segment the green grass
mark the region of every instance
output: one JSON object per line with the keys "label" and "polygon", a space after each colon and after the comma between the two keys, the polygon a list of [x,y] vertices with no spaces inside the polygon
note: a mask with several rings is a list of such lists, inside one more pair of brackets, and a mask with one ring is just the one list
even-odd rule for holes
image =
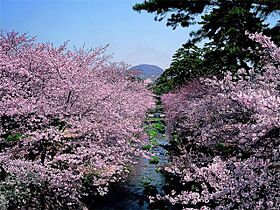
{"label": "green grass", "polygon": [[5,140],[9,142],[14,142],[19,140],[23,137],[25,137],[23,135],[19,133],[14,133],[16,134],[11,134],[6,137]]}
{"label": "green grass", "polygon": [[149,138],[155,138],[159,135],[158,134],[157,130],[153,129],[149,129],[151,130],[147,130],[147,135],[148,133]]}
{"label": "green grass", "polygon": [[152,127],[156,130],[161,133],[164,133],[165,131],[165,127],[163,123],[161,122],[156,122],[152,124]]}
{"label": "green grass", "polygon": [[159,158],[156,156],[151,156],[151,159],[149,161],[150,164],[158,164],[159,162]]}
{"label": "green grass", "polygon": [[154,182],[154,179],[148,176],[144,176],[142,181],[140,182],[145,186],[149,186],[150,185],[153,180]]}
{"label": "green grass", "polygon": [[156,139],[157,138],[150,138],[150,142],[152,145],[153,146],[158,146],[159,145]]}
{"label": "green grass", "polygon": [[147,121],[155,122],[159,122],[163,120],[161,118],[151,117],[152,118],[147,118]]}
{"label": "green grass", "polygon": [[154,146],[150,144],[146,144],[148,145],[145,145],[141,148],[144,150],[149,150]]}
{"label": "green grass", "polygon": [[161,132],[161,134],[165,132],[165,126],[163,122],[160,118],[148,118],[148,120],[152,120],[150,119],[157,120],[153,122],[144,126],[144,128],[149,138],[150,142],[150,144],[146,145],[143,146],[142,149],[147,150],[149,150],[153,148],[151,147],[158,146],[158,143],[156,139],[159,135]]}

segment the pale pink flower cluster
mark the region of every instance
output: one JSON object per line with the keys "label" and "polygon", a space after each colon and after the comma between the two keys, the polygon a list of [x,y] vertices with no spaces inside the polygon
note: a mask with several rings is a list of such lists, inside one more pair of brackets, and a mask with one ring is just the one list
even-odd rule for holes
{"label": "pale pink flower cluster", "polygon": [[261,71],[252,69],[248,72],[241,68],[235,75],[228,71],[222,81],[215,78],[204,78],[186,85],[177,91],[163,96],[162,98],[165,108],[169,132],[172,137],[172,141],[177,150],[172,157],[170,164],[163,169],[171,178],[170,183],[175,182],[173,190],[167,191],[165,195],[159,195],[153,199],[166,200],[179,208],[194,209],[278,209],[280,205],[280,198],[279,194],[280,184],[279,162],[280,158],[280,74],[279,64],[280,58],[279,48],[271,42],[269,38],[261,34],[249,34],[250,38],[261,44],[264,49],[262,53],[263,64]]}
{"label": "pale pink flower cluster", "polygon": [[[127,173],[127,166],[134,163],[141,154],[140,146],[144,140],[140,138],[142,131],[141,127],[147,111],[154,106],[153,95],[142,81],[133,81],[127,73],[127,65],[120,63],[112,63],[104,53],[105,48],[98,48],[89,50],[81,49],[74,51],[67,50],[65,44],[57,48],[49,44],[37,43],[34,38],[29,38],[25,35],[19,35],[15,32],[7,33],[2,32],[0,36],[0,138],[0,198],[5,201],[10,209],[77,209],[84,208],[82,197],[98,194],[103,195],[107,193],[110,183],[120,181]],[[20,138],[12,141],[8,140],[14,135],[19,135]]]}

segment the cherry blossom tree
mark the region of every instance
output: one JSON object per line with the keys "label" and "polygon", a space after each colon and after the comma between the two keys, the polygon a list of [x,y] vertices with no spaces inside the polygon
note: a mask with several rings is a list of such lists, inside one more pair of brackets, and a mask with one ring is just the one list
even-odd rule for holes
{"label": "cherry blossom tree", "polygon": [[2,32],[0,36],[0,137],[0,193],[1,209],[9,208],[16,209],[84,209],[83,197],[106,194],[111,183],[119,181],[125,177],[128,172],[127,166],[133,164],[142,153],[140,149],[144,140],[141,136],[145,113],[154,106],[153,96],[142,81],[133,81],[127,73],[127,65],[120,63],[112,63],[104,53],[106,49],[102,47],[90,50],[80,49],[73,51],[67,50],[66,43],[58,47],[48,44],[37,43],[35,38],[30,38],[26,34],[20,35],[15,32],[6,33]]}
{"label": "cherry blossom tree", "polygon": [[164,200],[182,209],[276,209],[280,206],[279,193],[280,184],[279,180],[280,124],[280,94],[279,90],[280,80],[279,68],[280,58],[280,49],[268,37],[257,33],[247,35],[253,40],[259,43],[262,48],[262,59],[263,63],[261,71],[257,69],[252,69],[248,72],[241,68],[234,76],[229,71],[221,81],[216,78],[202,78],[198,81],[186,85],[175,92],[163,96],[162,100],[165,107],[169,132],[172,138],[176,153],[172,156],[170,164],[162,169],[177,188],[168,189],[165,195],[157,195],[157,197],[151,197],[151,201]]}

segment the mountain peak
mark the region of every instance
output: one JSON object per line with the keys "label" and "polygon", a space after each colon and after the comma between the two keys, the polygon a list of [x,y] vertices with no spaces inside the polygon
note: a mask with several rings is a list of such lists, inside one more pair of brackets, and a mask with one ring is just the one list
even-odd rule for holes
{"label": "mountain peak", "polygon": [[147,64],[139,64],[141,65],[137,65],[130,68],[129,70],[133,70],[141,72],[140,73],[140,78],[149,78],[153,80],[156,80],[164,71],[163,69],[155,65]]}

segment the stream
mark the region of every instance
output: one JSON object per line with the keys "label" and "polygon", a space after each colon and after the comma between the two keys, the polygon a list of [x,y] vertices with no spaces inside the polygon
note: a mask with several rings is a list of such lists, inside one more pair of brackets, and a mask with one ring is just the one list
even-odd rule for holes
{"label": "stream", "polygon": [[[168,153],[166,149],[165,149],[169,142],[167,136],[167,135],[158,133],[157,137],[154,139],[156,142],[154,146],[149,150],[153,155],[157,157],[156,160],[157,164],[153,163],[148,159],[144,158],[140,158],[138,163],[132,169],[128,177],[125,182],[119,184],[111,189],[108,194],[95,200],[89,207],[89,210],[145,210],[158,209],[149,205],[148,195],[154,195],[159,193],[163,194],[163,187],[165,184],[165,179],[163,175],[159,172],[157,168],[164,165],[164,164],[168,163]],[[148,125],[153,123],[155,122],[149,122]],[[159,116],[159,114],[155,114],[155,116]],[[167,209],[162,207],[159,209]]]}

